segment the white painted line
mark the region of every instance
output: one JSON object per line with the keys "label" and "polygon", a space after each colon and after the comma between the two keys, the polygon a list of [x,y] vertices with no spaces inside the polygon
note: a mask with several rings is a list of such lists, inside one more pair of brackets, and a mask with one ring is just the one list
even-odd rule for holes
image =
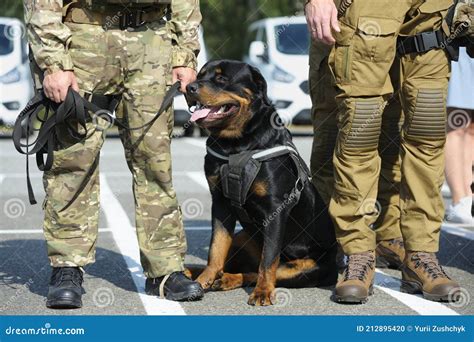
{"label": "white painted line", "polygon": [[140,262],[138,245],[135,230],[131,224],[125,211],[113,193],[109,185],[105,176],[101,175],[100,179],[101,185],[101,204],[106,216],[109,227],[113,227],[112,233],[115,241],[129,269],[141,300],[148,315],[186,315],[179,303],[157,298],[159,297],[146,295],[144,291],[145,285],[145,279]]}
{"label": "white painted line", "polygon": [[399,279],[394,278],[378,269],[376,269],[375,287],[385,292],[421,315],[459,315],[457,312],[440,303],[427,300],[421,297],[421,295],[413,295],[400,292],[400,287],[401,283]]}
{"label": "white painted line", "polygon": [[446,223],[442,225],[442,230],[449,234],[459,236],[470,240],[474,240],[474,231],[469,230],[458,226],[453,224],[446,224]]}
{"label": "white painted line", "polygon": [[[0,235],[15,234],[42,234],[44,230],[40,229],[6,229],[8,230],[1,229],[0,231]],[[99,233],[113,232],[112,231],[112,230],[107,228],[103,228],[105,229],[99,229]]]}
{"label": "white painted line", "polygon": [[204,174],[204,172],[195,171],[193,172],[188,172],[186,173],[189,178],[190,178],[203,188],[206,190],[209,190],[209,188],[207,180]]}
{"label": "white painted line", "polygon": [[5,178],[5,175],[4,174],[0,174],[0,186]]}
{"label": "white painted line", "polygon": [[199,147],[205,149],[206,147],[206,139],[187,138],[186,138],[183,138],[183,141],[188,144],[194,146]]}
{"label": "white painted line", "polygon": [[[122,177],[126,177],[131,179],[132,177],[130,172],[103,172],[108,178],[114,177],[118,178]],[[5,178],[26,179],[26,174],[22,171],[23,172],[15,173],[7,173],[1,175]],[[187,176],[187,175],[189,171],[173,171],[173,176]],[[30,173],[30,177],[33,178],[42,178],[43,174],[44,173],[35,172],[34,173]]]}

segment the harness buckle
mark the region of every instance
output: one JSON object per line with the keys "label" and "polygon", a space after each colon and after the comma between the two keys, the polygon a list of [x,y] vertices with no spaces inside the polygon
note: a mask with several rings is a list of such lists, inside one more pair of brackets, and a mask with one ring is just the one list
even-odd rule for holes
{"label": "harness buckle", "polygon": [[418,35],[414,36],[415,38],[414,43],[417,51],[420,52],[425,52],[435,48],[439,48],[440,46],[440,42],[438,41],[438,37],[435,31],[431,31],[433,32],[424,32]]}
{"label": "harness buckle", "polygon": [[145,11],[141,10],[133,10],[130,12],[125,13],[121,12],[120,14],[119,21],[119,27],[121,30],[125,30],[129,28],[134,28],[132,29],[138,28],[145,24],[145,22],[143,19],[143,14],[145,14]]}

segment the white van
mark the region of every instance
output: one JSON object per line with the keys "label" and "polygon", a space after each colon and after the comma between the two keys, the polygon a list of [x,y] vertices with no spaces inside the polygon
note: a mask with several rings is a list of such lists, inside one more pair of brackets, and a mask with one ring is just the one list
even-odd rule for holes
{"label": "white van", "polygon": [[[177,95],[174,100],[174,120],[175,130],[174,134],[177,136],[185,135],[183,136],[192,136],[194,132],[195,125],[190,121],[191,113],[189,112],[189,108],[185,99],[184,95]],[[203,36],[203,31],[204,30],[200,29],[199,34],[199,40],[201,49],[198,58],[198,71],[208,60],[208,55]]]}
{"label": "white van", "polygon": [[268,95],[277,109],[280,116],[285,123],[300,124],[311,124],[311,101],[309,95],[308,75],[309,71],[309,53],[310,37],[304,16],[295,16],[293,17],[280,17],[264,19],[256,22],[249,26],[246,45],[248,55],[244,56],[244,61],[260,69],[268,84]]}
{"label": "white van", "polygon": [[0,124],[13,125],[19,113],[26,105],[29,100],[34,95],[33,84],[30,72],[28,58],[27,45],[25,37],[25,28],[22,22],[17,19],[0,17]]}

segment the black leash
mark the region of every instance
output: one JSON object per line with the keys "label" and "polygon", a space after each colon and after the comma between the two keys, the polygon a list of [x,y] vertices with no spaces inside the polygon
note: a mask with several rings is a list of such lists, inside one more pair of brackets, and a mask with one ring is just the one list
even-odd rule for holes
{"label": "black leash", "polygon": [[[27,105],[21,112],[17,118],[14,126],[13,135],[13,142],[16,149],[19,153],[26,155],[26,163],[27,185],[28,193],[30,204],[37,204],[30,179],[29,164],[29,155],[36,154],[36,160],[38,168],[42,171],[47,171],[51,169],[53,164],[53,154],[58,142],[56,130],[56,126],[61,125],[66,129],[69,135],[75,143],[79,143],[85,140],[96,131],[89,133],[86,124],[88,122],[89,112],[96,113],[101,111],[107,114],[112,119],[114,124],[125,130],[139,130],[151,126],[172,103],[174,97],[178,94],[180,87],[180,82],[176,82],[167,92],[159,109],[155,115],[151,120],[140,126],[136,127],[130,127],[116,119],[107,111],[82,97],[76,92],[70,88],[65,99],[62,103],[58,104],[48,98],[42,91],[29,101]],[[39,132],[36,140],[30,143],[29,139],[30,133],[35,131]],[[21,141],[24,129],[21,124],[25,123],[26,129],[26,144]],[[37,130],[33,126],[36,121],[41,125]],[[46,160],[43,158],[46,153]],[[44,116],[40,115],[44,111]]]}

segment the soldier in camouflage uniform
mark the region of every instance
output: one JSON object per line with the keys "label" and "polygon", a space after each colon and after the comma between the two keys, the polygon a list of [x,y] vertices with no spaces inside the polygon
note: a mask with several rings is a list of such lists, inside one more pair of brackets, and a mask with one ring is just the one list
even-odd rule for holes
{"label": "soldier in camouflage uniform", "polygon": [[[121,119],[131,127],[141,126],[152,118],[160,106],[167,90],[174,81],[181,80],[183,92],[186,86],[195,79],[196,57],[199,51],[198,30],[201,18],[198,0],[135,0],[131,1],[109,0],[25,0],[25,15],[35,77],[47,96],[57,102],[63,101],[70,86],[86,97],[93,94],[121,96]],[[173,124],[172,109],[168,109],[151,127],[140,130],[119,130],[129,168],[133,176],[133,188],[136,211],[136,227],[142,265],[147,279],[145,292],[176,300],[198,299],[204,294],[200,285],[185,277],[182,271],[186,245],[181,213],[172,184],[171,171],[170,140]],[[54,153],[54,166],[44,174],[44,185],[46,190],[44,229],[50,262],[53,269],[47,305],[53,308],[73,308],[81,306],[82,266],[94,262],[98,225],[99,203],[99,153],[104,141],[104,131],[97,128],[97,123],[104,121],[99,117],[88,124],[94,133],[82,143],[72,143],[66,135],[60,136],[58,149]]]}

